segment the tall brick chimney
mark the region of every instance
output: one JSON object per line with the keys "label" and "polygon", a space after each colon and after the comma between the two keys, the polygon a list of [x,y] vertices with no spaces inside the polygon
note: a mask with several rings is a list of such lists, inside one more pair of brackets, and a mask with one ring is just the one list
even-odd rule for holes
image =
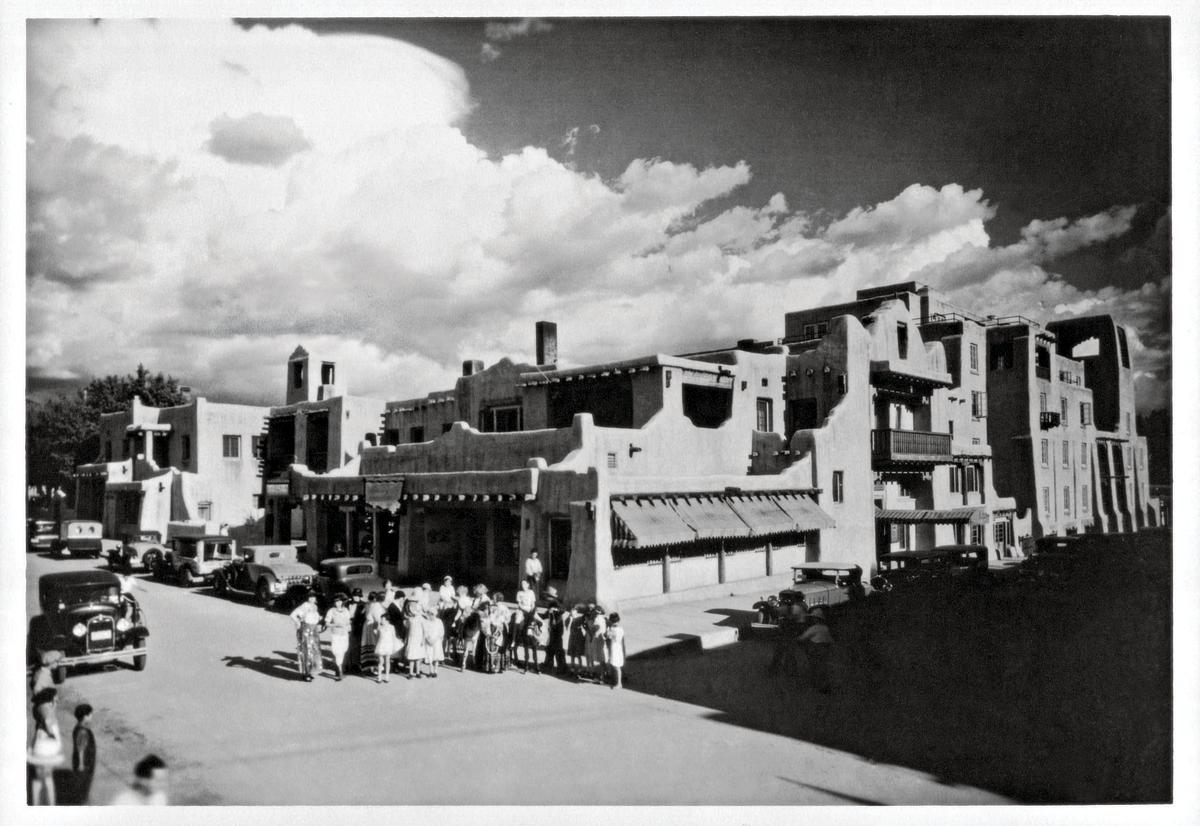
{"label": "tall brick chimney", "polygon": [[557,362],[557,323],[546,321],[537,321],[536,326],[536,363],[540,366],[544,365],[555,366]]}

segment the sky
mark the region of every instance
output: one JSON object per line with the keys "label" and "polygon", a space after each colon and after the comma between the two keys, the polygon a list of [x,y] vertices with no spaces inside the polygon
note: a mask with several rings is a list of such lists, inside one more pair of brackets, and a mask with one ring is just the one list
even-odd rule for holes
{"label": "sky", "polygon": [[926,282],[963,309],[983,315],[1022,315],[1041,321],[1107,312],[1129,326],[1140,409],[1169,405],[1171,389],[1171,32],[1166,18],[752,19],[43,20],[27,22],[26,390],[35,396],[143,365],[172,375],[211,400],[282,404],[287,356],[298,346],[337,365],[348,392],[392,401],[452,387],[464,359],[533,361],[535,321],[557,321],[561,365],[583,365],[657,352],[676,353],[782,335],[784,312],[852,299],[856,289],[905,280]]}

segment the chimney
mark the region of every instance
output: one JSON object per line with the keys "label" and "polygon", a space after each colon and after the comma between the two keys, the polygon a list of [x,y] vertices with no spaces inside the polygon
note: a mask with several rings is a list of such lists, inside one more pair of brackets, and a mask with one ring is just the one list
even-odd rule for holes
{"label": "chimney", "polygon": [[483,371],[484,365],[482,360],[466,360],[462,362],[462,374],[464,377],[474,375]]}
{"label": "chimney", "polygon": [[536,364],[555,366],[557,362],[557,323],[546,321],[537,321],[536,326]]}

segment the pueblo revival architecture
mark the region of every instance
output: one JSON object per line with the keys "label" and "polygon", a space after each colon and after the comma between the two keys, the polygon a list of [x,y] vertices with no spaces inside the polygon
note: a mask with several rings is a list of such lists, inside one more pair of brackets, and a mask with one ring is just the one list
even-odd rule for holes
{"label": "pueblo revival architecture", "polygon": [[[380,444],[364,442],[359,455],[325,474],[294,464],[287,479],[287,497],[304,515],[292,528],[328,523],[334,509],[346,519],[340,537],[370,548],[386,573],[401,581],[434,580],[447,573],[462,581],[512,587],[530,553],[538,550],[551,581],[570,599],[598,598],[608,606],[702,592],[779,575],[797,562],[822,560],[859,564],[869,578],[881,553],[955,543],[981,544],[996,561],[1020,556],[1023,543],[1053,532],[1132,530],[1158,523],[1145,481],[1145,449],[1132,430],[1133,391],[1123,330],[1107,318],[1060,322],[1043,329],[1030,320],[983,318],[955,309],[924,285],[911,282],[860,291],[854,302],[787,313],[782,338],[681,355],[660,354],[580,367],[560,367],[555,324],[538,323],[534,361],[466,362],[454,388],[384,405]],[[310,556],[329,553],[327,538]]]}
{"label": "pueblo revival architecture", "polygon": [[[772,586],[802,560],[857,564],[869,580],[882,553],[960,543],[981,544],[998,564],[1021,556],[1024,545],[1043,535],[1136,530],[1159,524],[1158,504],[1148,496],[1145,440],[1137,437],[1127,333],[1106,316],[1041,325],[1025,318],[984,318],[956,309],[923,284],[908,282],[859,291],[852,302],[786,313],[782,337],[689,354],[661,354],[577,367],[559,365],[556,325],[539,321],[532,361],[465,362],[455,387],[392,403],[347,395],[335,367],[298,348],[287,361],[285,405],[255,412],[263,462],[254,477],[266,541],[300,545],[311,563],[335,553],[370,555],[398,582],[438,581],[444,574],[510,591],[531,552],[539,552],[549,579],[568,600],[597,599],[613,607],[725,591],[733,582],[746,589]],[[110,428],[127,459],[80,468],[81,472],[136,474],[101,486],[106,501],[134,483],[142,506],[178,490],[181,514],[201,513],[186,491],[232,485],[230,467],[201,464],[193,481],[161,430],[175,414],[138,408]]]}

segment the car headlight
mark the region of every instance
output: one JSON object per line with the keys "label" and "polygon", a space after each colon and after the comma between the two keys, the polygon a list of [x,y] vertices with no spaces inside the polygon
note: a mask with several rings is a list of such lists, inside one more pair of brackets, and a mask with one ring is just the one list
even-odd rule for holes
{"label": "car headlight", "polygon": [[83,637],[86,633],[86,626],[82,623],[76,623],[72,628],[72,634],[76,637]]}
{"label": "car headlight", "polygon": [[128,631],[132,627],[132,623],[126,618],[120,618],[116,624],[116,628],[119,632],[123,633]]}

